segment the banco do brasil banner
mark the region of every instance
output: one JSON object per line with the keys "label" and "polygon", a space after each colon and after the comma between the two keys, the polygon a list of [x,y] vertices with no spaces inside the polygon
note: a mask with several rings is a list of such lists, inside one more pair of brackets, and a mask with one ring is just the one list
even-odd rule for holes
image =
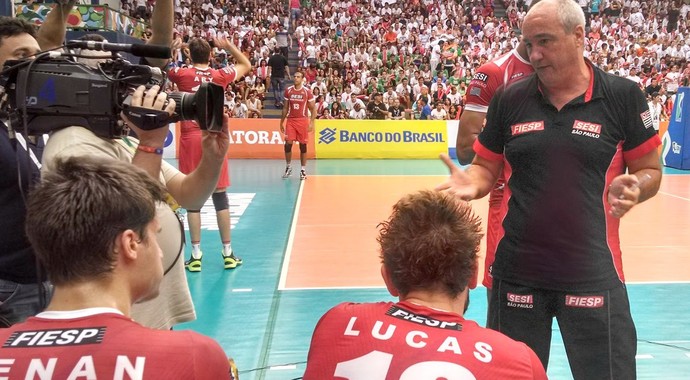
{"label": "banco do brasil banner", "polygon": [[384,120],[316,120],[316,152],[318,158],[438,158],[439,154],[448,152],[448,142],[446,121]]}

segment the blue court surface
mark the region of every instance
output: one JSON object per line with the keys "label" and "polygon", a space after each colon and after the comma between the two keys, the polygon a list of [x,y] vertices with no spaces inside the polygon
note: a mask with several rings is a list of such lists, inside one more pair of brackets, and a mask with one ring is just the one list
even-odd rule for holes
{"label": "blue court surface", "polygon": [[[277,160],[232,160],[230,164],[232,186],[229,190],[233,228],[232,243],[236,254],[244,259],[244,264],[234,270],[224,270],[220,256],[221,246],[215,223],[215,214],[210,200],[202,211],[202,246],[205,258],[203,272],[187,274],[198,317],[196,321],[177,326],[176,330],[191,329],[213,337],[238,364],[241,380],[262,379],[300,379],[303,373],[312,331],[320,316],[331,307],[343,301],[366,302],[392,300],[383,287],[366,285],[351,277],[351,286],[334,288],[313,286],[296,289],[281,286],[281,271],[284,282],[290,258],[291,229],[299,209],[298,202],[308,203],[309,199],[301,197],[301,183],[296,175],[287,180],[280,179],[285,163]],[[657,253],[654,247],[665,247],[666,236],[643,236],[651,242],[642,258],[652,263],[660,261],[683,272],[685,280],[677,280],[629,283],[629,292],[638,333],[638,379],[690,379],[690,282],[690,266],[687,257],[675,257],[675,249],[690,251],[687,239],[672,243],[674,249],[660,249]],[[320,160],[309,162],[307,181],[317,181],[320,176],[404,176],[412,183],[423,177],[448,175],[446,168],[437,160]],[[558,329],[555,323],[549,374],[550,379],[572,379]],[[471,292],[471,305],[466,317],[484,324],[486,309],[485,289],[480,287]],[[690,208],[690,175],[684,194],[672,194],[678,205]],[[327,265],[332,257],[348,257],[353,252],[336,250],[324,253],[323,262]],[[351,203],[350,213],[367,213],[368,202]],[[399,195],[392,195],[386,206],[389,210]],[[356,259],[348,263],[356,269],[361,263]],[[654,224],[664,224],[663,216],[658,220],[648,220]],[[673,171],[672,176],[685,176],[685,172]],[[340,215],[331,215],[336,222]]]}

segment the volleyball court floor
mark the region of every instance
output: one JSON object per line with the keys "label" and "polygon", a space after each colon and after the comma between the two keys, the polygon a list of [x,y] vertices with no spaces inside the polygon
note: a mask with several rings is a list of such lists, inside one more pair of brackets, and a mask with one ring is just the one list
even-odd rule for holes
{"label": "volleyball court floor", "polygon": [[[202,210],[202,248],[204,252],[203,272],[187,274],[197,313],[197,321],[180,325],[175,329],[192,329],[215,338],[238,365],[241,379],[300,379],[303,373],[312,331],[320,316],[331,307],[343,301],[366,302],[393,300],[382,285],[376,240],[377,224],[387,218],[394,203],[404,194],[422,189],[431,189],[447,177],[447,170],[439,160],[316,160],[309,163],[307,181],[300,181],[297,174],[287,180],[280,179],[285,164],[278,160],[232,160],[230,166],[232,185],[229,191],[232,220],[232,244],[236,254],[244,259],[244,265],[234,270],[223,270],[220,254],[221,248],[215,221],[215,213],[210,200]],[[638,379],[690,379],[690,175],[667,168],[658,196],[634,208],[621,222],[621,237],[624,255],[624,266],[638,337]],[[551,379],[562,380],[572,379],[556,323],[548,374]],[[479,287],[471,292],[471,305],[466,317],[484,324],[486,309],[485,288]],[[478,200],[472,204],[481,219],[486,216],[487,200]]]}

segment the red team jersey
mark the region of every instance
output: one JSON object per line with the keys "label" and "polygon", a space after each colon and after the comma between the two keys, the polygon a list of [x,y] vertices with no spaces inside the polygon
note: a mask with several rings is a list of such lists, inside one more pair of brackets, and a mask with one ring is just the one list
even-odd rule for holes
{"label": "red team jersey", "polygon": [[[508,85],[531,74],[533,69],[529,62],[520,57],[515,49],[492,61],[481,66],[473,77],[466,92],[466,110],[482,113],[486,114],[491,100],[498,89],[504,85]],[[489,202],[490,207],[489,212],[487,234],[487,245],[483,283],[488,288],[492,287],[492,278],[489,274],[493,263],[499,239],[500,225],[505,215],[505,210],[501,210],[501,204],[503,197],[503,188],[505,184],[505,179],[502,173],[491,192]]]}
{"label": "red team jersey", "polygon": [[[227,67],[222,69],[202,68],[188,67],[190,68],[176,68],[168,72],[168,77],[173,83],[177,84],[179,91],[186,92],[196,92],[201,84],[205,82],[213,83],[222,86],[225,90],[228,85],[234,81],[237,75],[233,68]],[[179,153],[179,170],[185,174],[189,174],[199,165],[202,156],[201,139],[201,130],[195,121],[189,120],[180,122],[181,130]],[[217,184],[217,188],[227,188],[230,184],[227,160],[223,162],[220,176]]]}
{"label": "red team jersey", "polygon": [[44,313],[6,329],[0,329],[0,379],[14,380],[35,379],[46,380],[91,379],[138,380],[203,379],[207,380],[230,379],[228,359],[220,346],[212,339],[190,331],[166,331],[150,329],[142,326],[112,309],[87,309],[74,312]]}
{"label": "red team jersey", "polygon": [[191,67],[187,68],[176,68],[168,72],[168,76],[169,80],[176,84],[179,90],[183,92],[196,92],[201,84],[205,82],[213,83],[221,86],[225,89],[228,85],[234,81],[236,77],[236,73],[234,69],[228,67],[217,70],[218,69],[206,68],[198,68]]}
{"label": "red team jersey", "polygon": [[312,102],[315,100],[312,91],[303,86],[298,90],[293,86],[289,86],[284,92],[284,98],[289,106],[287,117],[288,119],[293,118],[309,118],[308,106],[308,102]]}
{"label": "red team jersey", "polygon": [[475,322],[466,320],[457,314],[436,310],[406,302],[381,302],[367,304],[343,303],[330,310],[321,318],[313,334],[304,380],[344,379],[355,380],[434,380],[438,379],[457,380],[505,379],[518,380],[547,379],[544,369],[535,353],[524,344],[513,340],[495,331],[479,327]]}
{"label": "red team jersey", "polygon": [[508,53],[492,61],[481,66],[473,77],[466,92],[466,105],[465,109],[470,111],[486,113],[491,100],[498,89],[504,84],[508,85],[531,74],[533,69],[529,62],[522,59],[515,49]]}

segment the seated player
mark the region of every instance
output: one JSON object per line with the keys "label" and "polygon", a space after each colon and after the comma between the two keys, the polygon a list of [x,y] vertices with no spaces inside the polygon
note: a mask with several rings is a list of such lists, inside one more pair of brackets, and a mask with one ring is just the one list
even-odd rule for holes
{"label": "seated player", "polygon": [[400,302],[358,303],[343,303],[332,308],[321,318],[313,334],[304,380],[343,378],[353,380],[416,379],[546,379],[545,370],[534,352],[524,344],[515,341],[495,331],[479,327],[475,322],[462,318],[468,302],[468,285],[477,272],[477,255],[481,238],[480,223],[468,204],[442,192],[422,191],[404,197],[397,202],[389,219],[382,223],[379,238],[382,262],[381,273],[388,290]]}
{"label": "seated player", "polygon": [[157,241],[162,228],[156,213],[156,204],[164,204],[167,193],[159,182],[143,170],[131,164],[112,159],[85,156],[57,160],[53,169],[30,195],[27,207],[27,235],[54,288],[53,297],[45,311],[7,329],[0,329],[0,372],[8,379],[86,379],[203,380],[230,379],[230,365],[223,349],[211,339],[191,331],[154,330],[137,324],[130,317],[132,304],[156,297],[163,277],[162,251]]}

